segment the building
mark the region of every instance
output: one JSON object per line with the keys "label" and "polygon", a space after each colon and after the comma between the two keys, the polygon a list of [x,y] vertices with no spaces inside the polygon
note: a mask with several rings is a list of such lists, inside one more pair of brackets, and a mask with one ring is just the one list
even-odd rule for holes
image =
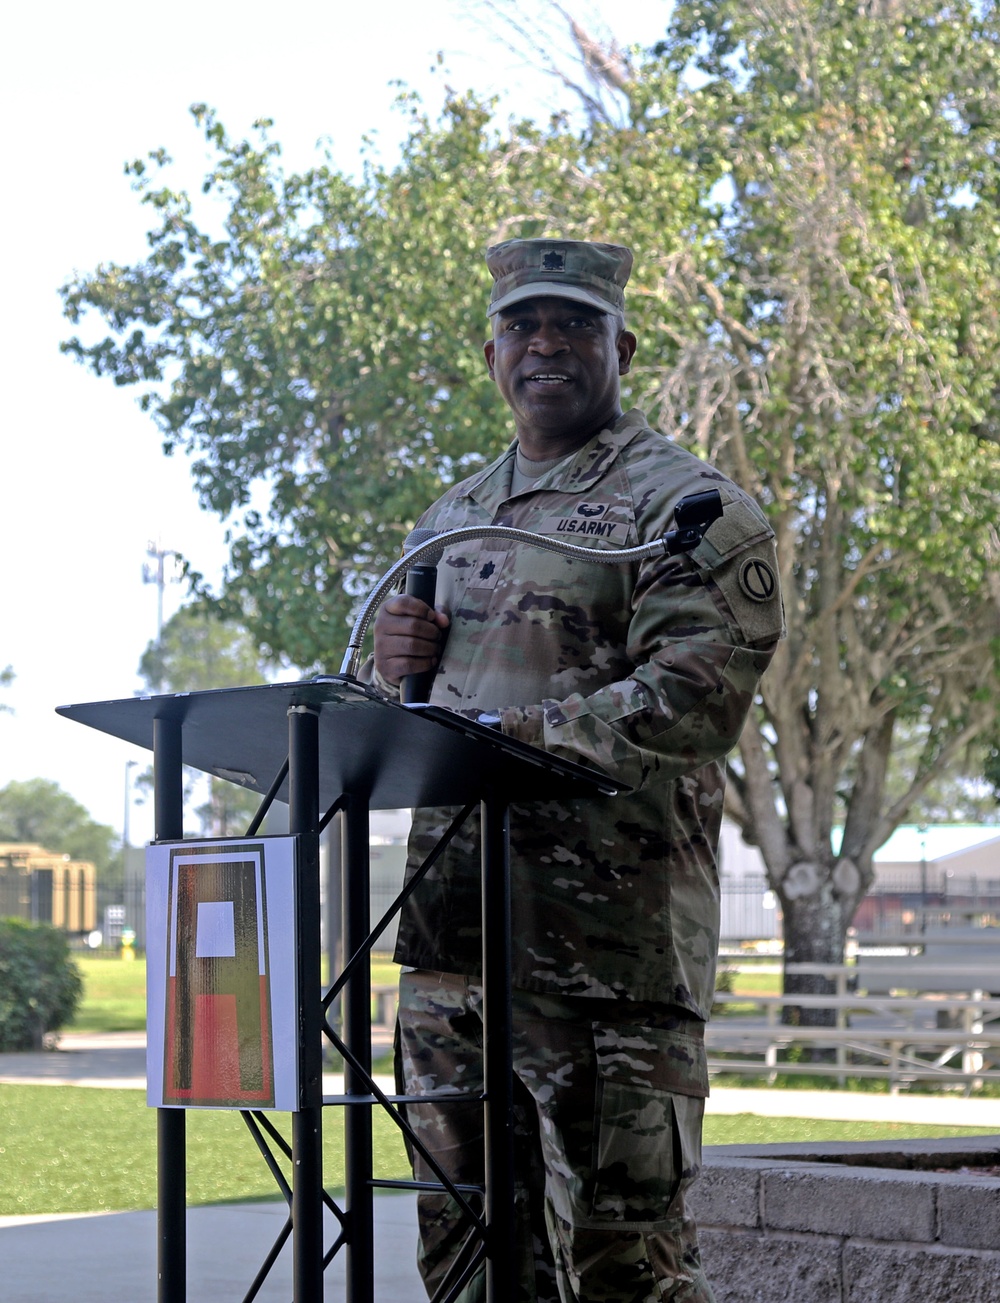
{"label": "building", "polygon": [[[875,883],[855,914],[854,926],[861,933],[896,932],[914,927],[1000,923],[1000,825],[901,825],[874,855]],[[780,938],[780,910],[773,892],[769,891],[764,863],[758,849],[745,844],[736,825],[724,822],[720,845],[723,939],[730,942]]]}
{"label": "building", "polygon": [[72,860],[66,855],[52,852],[33,844],[0,844],[0,917],[14,917],[40,923],[47,923],[73,936],[86,936],[96,928],[96,871],[93,863]]}
{"label": "building", "polygon": [[873,888],[858,910],[853,923],[860,933],[882,933],[954,926],[983,926],[1000,924],[1000,825],[904,825],[897,829],[875,855],[876,880]]}

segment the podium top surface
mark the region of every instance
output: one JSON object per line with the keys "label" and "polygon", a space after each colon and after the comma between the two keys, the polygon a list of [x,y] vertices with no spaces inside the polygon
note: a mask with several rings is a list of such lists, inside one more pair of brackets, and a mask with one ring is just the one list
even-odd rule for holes
{"label": "podium top surface", "polygon": [[[300,706],[314,711],[319,717],[319,803],[326,808],[344,792],[365,798],[372,809],[412,808],[431,805],[461,805],[492,793],[515,802],[567,797],[590,798],[616,794],[622,788],[602,772],[557,757],[433,705],[406,706],[383,699],[370,688],[344,676],[329,676],[303,681],[59,706],[58,714],[149,750],[153,749],[155,721],[173,721],[180,729],[182,763],[263,794],[270,788],[288,753],[288,711]],[[287,801],[287,779],[277,797]]]}

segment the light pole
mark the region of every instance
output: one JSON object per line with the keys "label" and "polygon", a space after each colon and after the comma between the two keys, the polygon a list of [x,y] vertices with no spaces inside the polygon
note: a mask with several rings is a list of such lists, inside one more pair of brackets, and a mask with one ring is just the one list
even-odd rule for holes
{"label": "light pole", "polygon": [[[177,551],[163,548],[159,541],[149,541],[147,545],[147,555],[156,565],[143,564],[143,583],[157,585],[157,638],[159,642],[163,625],[163,606],[164,590],[167,582],[180,582],[181,576],[180,570],[181,556]],[[170,562],[168,575],[168,558]]]}
{"label": "light pole", "polygon": [[131,790],[130,775],[132,769],[138,767],[139,762],[132,760],[126,760],[125,766],[124,802],[122,847],[124,856],[130,843],[130,822]]}
{"label": "light pole", "polygon": [[[126,929],[130,931],[133,939],[138,935],[144,947],[145,930],[141,925],[144,910],[144,900],[138,894],[136,881],[133,875],[130,857],[131,771],[140,766],[137,760],[126,760],[125,766],[124,801],[122,847],[122,881],[123,941]],[[123,957],[134,957],[134,949],[126,951],[123,947]]]}

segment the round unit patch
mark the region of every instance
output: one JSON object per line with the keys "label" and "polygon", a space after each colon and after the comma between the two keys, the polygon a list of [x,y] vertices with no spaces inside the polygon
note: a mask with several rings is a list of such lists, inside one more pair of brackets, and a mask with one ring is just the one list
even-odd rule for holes
{"label": "round unit patch", "polygon": [[744,562],[739,571],[739,584],[743,594],[753,601],[761,603],[767,602],[773,598],[777,590],[777,581],[774,572],[768,563],[758,557],[754,557]]}

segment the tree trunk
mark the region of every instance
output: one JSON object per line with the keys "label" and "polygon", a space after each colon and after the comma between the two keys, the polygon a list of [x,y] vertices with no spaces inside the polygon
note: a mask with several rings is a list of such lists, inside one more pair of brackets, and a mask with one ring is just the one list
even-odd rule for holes
{"label": "tree trunk", "polygon": [[[836,994],[836,979],[818,974],[789,972],[790,967],[799,964],[840,965],[844,963],[846,932],[849,920],[834,883],[835,866],[801,862],[792,866],[782,884],[779,893],[783,908],[785,949],[784,994]],[[836,1025],[836,1012],[832,1009],[812,1009],[792,1005],[785,1008],[782,1019],[786,1024],[819,1027]],[[816,1057],[825,1060],[829,1053],[825,1051]]]}

